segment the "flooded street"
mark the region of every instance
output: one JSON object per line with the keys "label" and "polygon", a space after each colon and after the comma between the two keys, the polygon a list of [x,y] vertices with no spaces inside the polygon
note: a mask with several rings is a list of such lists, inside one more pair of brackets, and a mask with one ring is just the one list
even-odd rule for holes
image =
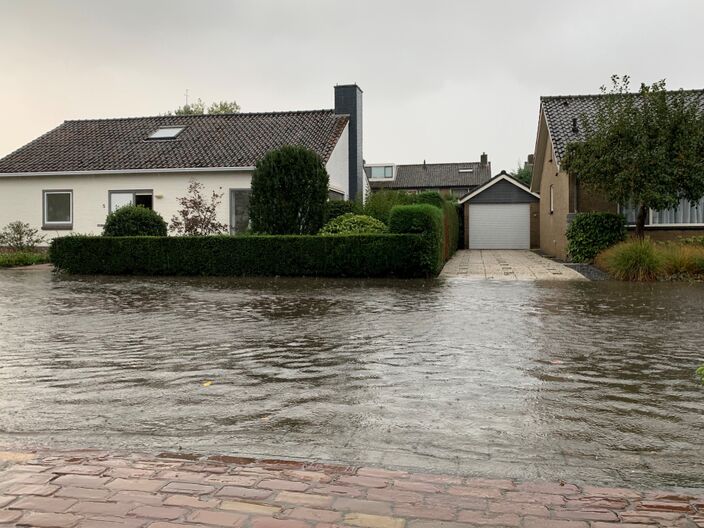
{"label": "flooded street", "polygon": [[498,283],[454,279],[427,281],[370,281],[291,279],[60,278],[48,272],[2,271],[0,275],[0,447],[92,447],[250,454],[320,459],[371,465],[400,466],[491,477],[555,479],[647,487],[704,486],[704,387],[699,386],[693,371],[704,359],[703,285],[671,284],[642,285],[607,282]]}

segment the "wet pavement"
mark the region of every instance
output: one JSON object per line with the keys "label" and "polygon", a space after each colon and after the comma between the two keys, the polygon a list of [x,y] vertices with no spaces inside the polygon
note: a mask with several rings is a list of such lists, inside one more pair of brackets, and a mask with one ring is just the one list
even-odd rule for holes
{"label": "wet pavement", "polygon": [[[141,454],[81,452],[45,452],[34,454],[0,453],[0,522],[4,526],[71,528],[166,528],[215,526],[245,528],[460,528],[497,527],[548,528],[695,528],[704,526],[704,490],[682,490],[678,492],[646,491],[578,485],[568,482],[524,482],[507,479],[473,479],[448,475],[389,470],[370,467],[335,466],[311,462],[284,460],[259,460],[214,456],[207,459],[170,454],[155,457]],[[13,462],[2,470],[3,455],[9,455]]]}
{"label": "wet pavement", "polygon": [[502,282],[455,279],[424,281],[386,281],[265,279],[61,278],[46,272],[30,273],[8,270],[0,272],[0,445],[8,449],[80,447],[134,450],[248,454],[399,468],[498,479],[543,480],[643,488],[704,487],[704,392],[693,372],[703,360],[702,285],[561,281]]}
{"label": "wet pavement", "polygon": [[534,252],[527,250],[459,250],[446,264],[441,273],[441,277],[460,277],[477,280],[524,281],[561,281],[588,280],[581,273],[558,262],[541,256]]}

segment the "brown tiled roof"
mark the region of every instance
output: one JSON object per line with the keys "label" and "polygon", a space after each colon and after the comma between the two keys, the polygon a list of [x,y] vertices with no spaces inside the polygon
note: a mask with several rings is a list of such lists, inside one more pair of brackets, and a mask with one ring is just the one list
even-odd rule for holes
{"label": "brown tiled roof", "polygon": [[[68,121],[0,160],[0,173],[120,170],[237,167],[251,167],[270,150],[289,144],[302,145],[316,152],[324,161],[328,160],[348,120],[348,116],[335,114],[333,110],[186,116],[168,116]],[[160,140],[148,140],[149,135],[163,126],[186,126],[176,139]]]}
{"label": "brown tiled roof", "polygon": [[[370,180],[371,189],[406,189],[464,187],[476,187],[491,179],[491,162],[484,165],[478,162],[465,162],[462,163],[422,164],[406,165],[397,165],[396,170],[396,177],[392,180]],[[460,170],[471,170],[471,172],[460,172]]]}
{"label": "brown tiled roof", "polygon": [[[548,128],[555,152],[556,160],[559,165],[569,143],[586,139],[582,122],[583,116],[589,119],[596,115],[600,102],[606,96],[602,95],[570,95],[566,96],[547,96],[541,97],[541,106],[544,112]],[[688,96],[697,101],[700,107],[704,112],[704,90],[692,90],[683,92]],[[574,119],[577,119],[577,125],[576,132],[573,128]],[[628,94],[628,96],[639,97],[639,94]]]}

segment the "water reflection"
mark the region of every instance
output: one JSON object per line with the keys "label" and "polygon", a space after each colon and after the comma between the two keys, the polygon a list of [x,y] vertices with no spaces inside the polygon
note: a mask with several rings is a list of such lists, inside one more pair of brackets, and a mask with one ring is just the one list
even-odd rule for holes
{"label": "water reflection", "polygon": [[695,384],[693,369],[701,359],[703,289],[700,285],[585,283],[486,283],[461,281],[349,281],[298,279],[218,279],[62,278],[43,273],[0,272],[0,444],[11,446],[50,445],[146,448],[313,457],[357,463],[409,466],[490,476],[553,478],[649,486],[704,486],[704,391]]}

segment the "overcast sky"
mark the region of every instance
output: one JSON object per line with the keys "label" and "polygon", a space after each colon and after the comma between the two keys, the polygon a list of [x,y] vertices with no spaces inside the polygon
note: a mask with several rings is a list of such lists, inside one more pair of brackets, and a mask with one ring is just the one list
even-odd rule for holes
{"label": "overcast sky", "polygon": [[364,91],[364,155],[367,162],[417,163],[478,160],[482,150],[488,153],[495,172],[514,169],[534,147],[540,95],[595,93],[615,73],[629,73],[635,84],[667,78],[669,88],[704,88],[704,0],[454,0],[251,0],[61,0],[0,0],[0,96],[4,107],[0,119],[0,157],[68,119],[154,115],[183,104],[185,91],[207,102],[236,99],[244,111],[295,110],[333,107],[333,85],[356,82]]}

